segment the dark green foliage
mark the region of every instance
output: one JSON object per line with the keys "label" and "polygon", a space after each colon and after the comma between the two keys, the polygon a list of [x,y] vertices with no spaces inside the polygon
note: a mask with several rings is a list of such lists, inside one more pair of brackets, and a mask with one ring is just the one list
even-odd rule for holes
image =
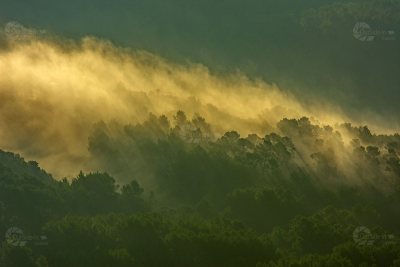
{"label": "dark green foliage", "polygon": [[[336,128],[314,125],[307,117],[296,120],[283,119],[277,126],[282,135],[271,132],[262,138],[254,134],[244,137],[235,131],[230,131],[217,138],[203,117],[197,115],[190,121],[181,110],[176,114],[173,125],[165,116],[158,117],[150,115],[149,120],[137,125],[97,124],[89,141],[89,150],[103,171],[109,172],[79,173],[75,179],[56,181],[32,162],[27,163],[20,157],[11,153],[0,152],[0,233],[4,233],[11,227],[19,227],[28,235],[46,235],[48,243],[41,246],[30,240],[25,247],[14,246],[5,239],[0,250],[0,266],[68,267],[105,266],[208,266],[400,266],[400,248],[398,239],[378,239],[382,236],[399,235],[400,212],[399,169],[400,141],[398,135],[375,135],[365,127],[356,128],[346,123]],[[361,226],[367,226],[375,236],[373,244],[357,244],[353,236],[354,230]],[[345,145],[339,129],[345,129],[353,138],[349,145]]]}

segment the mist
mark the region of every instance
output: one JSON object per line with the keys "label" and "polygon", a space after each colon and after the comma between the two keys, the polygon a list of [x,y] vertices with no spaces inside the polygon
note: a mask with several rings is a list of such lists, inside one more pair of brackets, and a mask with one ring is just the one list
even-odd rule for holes
{"label": "mist", "polygon": [[400,251],[398,239],[400,232],[400,134],[398,95],[400,56],[398,47],[400,0],[308,0],[294,3],[290,0],[242,1],[182,0],[110,1],[101,0],[41,1],[2,0],[0,4],[0,266],[66,266],[317,266],[398,266]]}
{"label": "mist", "polygon": [[347,120],[337,107],[327,103],[316,103],[306,106],[289,93],[260,79],[251,79],[238,72],[227,75],[216,75],[211,73],[207,67],[199,64],[189,63],[182,65],[171,63],[162,58],[144,51],[136,51],[115,46],[111,42],[90,37],[86,37],[79,41],[33,37],[28,40],[8,40],[7,48],[1,49],[0,60],[0,103],[0,146],[4,149],[17,151],[27,158],[38,160],[42,166],[48,169],[55,175],[72,175],[81,169],[86,170],[91,167],[87,151],[87,139],[93,124],[99,121],[107,121],[115,120],[121,123],[138,123],[146,119],[150,113],[171,116],[178,110],[183,110],[190,116],[196,113],[204,116],[218,134],[234,129],[244,134],[254,133],[263,134],[274,129],[276,122],[285,117],[294,117],[309,116],[322,123],[333,123]]}

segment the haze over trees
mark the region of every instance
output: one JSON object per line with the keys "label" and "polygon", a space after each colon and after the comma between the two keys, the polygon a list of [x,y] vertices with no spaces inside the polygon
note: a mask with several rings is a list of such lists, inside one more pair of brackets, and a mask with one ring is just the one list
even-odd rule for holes
{"label": "haze over trees", "polygon": [[[399,228],[400,214],[400,139],[399,135],[375,135],[366,126],[358,127],[348,124],[326,126],[314,124],[307,118],[281,120],[277,126],[278,132],[260,136],[253,134],[243,137],[234,130],[218,135],[200,114],[190,118],[180,110],[173,118],[151,115],[144,123],[132,125],[99,122],[94,127],[88,142],[88,148],[99,169],[92,173],[80,173],[72,180],[56,180],[34,161],[27,162],[17,154],[0,151],[0,233],[6,233],[11,226],[22,229],[25,235],[46,235],[46,244],[39,245],[31,240],[24,246],[14,246],[9,238],[2,239],[0,254],[0,266],[10,267],[39,266],[272,266],[400,266]],[[361,244],[354,236],[355,230],[366,226],[374,235],[371,240],[361,238]]]}
{"label": "haze over trees", "polygon": [[0,267],[248,267],[400,267],[400,134],[400,91],[400,0],[228,0],[137,0],[133,1],[83,0],[0,0]]}

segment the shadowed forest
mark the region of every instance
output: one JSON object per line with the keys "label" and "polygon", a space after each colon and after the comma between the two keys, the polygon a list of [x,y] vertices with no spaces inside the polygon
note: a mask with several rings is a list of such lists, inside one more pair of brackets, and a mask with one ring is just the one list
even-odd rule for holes
{"label": "shadowed forest", "polygon": [[133,0],[0,0],[0,267],[400,267],[400,92],[400,0]]}
{"label": "shadowed forest", "polygon": [[[15,246],[4,241],[0,253],[0,266],[259,266],[400,266],[400,246],[396,238],[399,234],[400,212],[400,135],[377,135],[370,132],[367,126],[359,127],[348,124],[319,126],[312,124],[308,118],[284,119],[278,123],[279,134],[270,132],[264,136],[253,134],[243,137],[233,130],[216,137],[210,125],[198,114],[189,119],[182,110],[171,118],[150,114],[148,120],[140,124],[129,125],[99,122],[93,128],[87,144],[90,154],[102,168],[96,173],[80,173],[73,179],[55,180],[34,161],[27,162],[17,154],[1,151],[0,156],[0,232],[5,233],[10,226],[17,226],[27,234],[46,235],[46,244],[34,244],[34,240],[28,240],[26,246]],[[354,236],[356,228],[361,226],[370,229],[372,240]],[[352,139],[346,144],[345,137]]]}

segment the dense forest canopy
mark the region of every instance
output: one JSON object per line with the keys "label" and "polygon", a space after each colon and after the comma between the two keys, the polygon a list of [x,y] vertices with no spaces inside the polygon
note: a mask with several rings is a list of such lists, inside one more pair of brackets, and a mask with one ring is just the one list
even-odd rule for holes
{"label": "dense forest canopy", "polygon": [[400,0],[232,0],[226,1],[204,0],[56,0],[0,0],[0,267],[153,267],[234,267],[400,267],[400,107],[399,103],[400,65]]}
{"label": "dense forest canopy", "polygon": [[[243,137],[233,129],[218,137],[210,125],[200,114],[190,118],[181,110],[172,117],[150,115],[146,122],[128,125],[100,122],[94,125],[88,142],[88,149],[100,172],[80,173],[73,179],[56,180],[33,161],[26,162],[19,155],[2,151],[0,155],[0,232],[5,233],[12,227],[17,227],[27,234],[46,236],[45,244],[38,244],[31,240],[23,246],[13,246],[6,237],[1,248],[0,266],[11,266],[312,266],[397,266],[400,262],[398,241],[400,217],[400,159],[400,135],[374,135],[366,126],[357,127],[348,123],[332,126],[315,125],[307,118],[281,120],[277,126],[279,133],[267,133],[263,137],[253,134]],[[371,240],[354,237],[359,229],[369,231]]]}

